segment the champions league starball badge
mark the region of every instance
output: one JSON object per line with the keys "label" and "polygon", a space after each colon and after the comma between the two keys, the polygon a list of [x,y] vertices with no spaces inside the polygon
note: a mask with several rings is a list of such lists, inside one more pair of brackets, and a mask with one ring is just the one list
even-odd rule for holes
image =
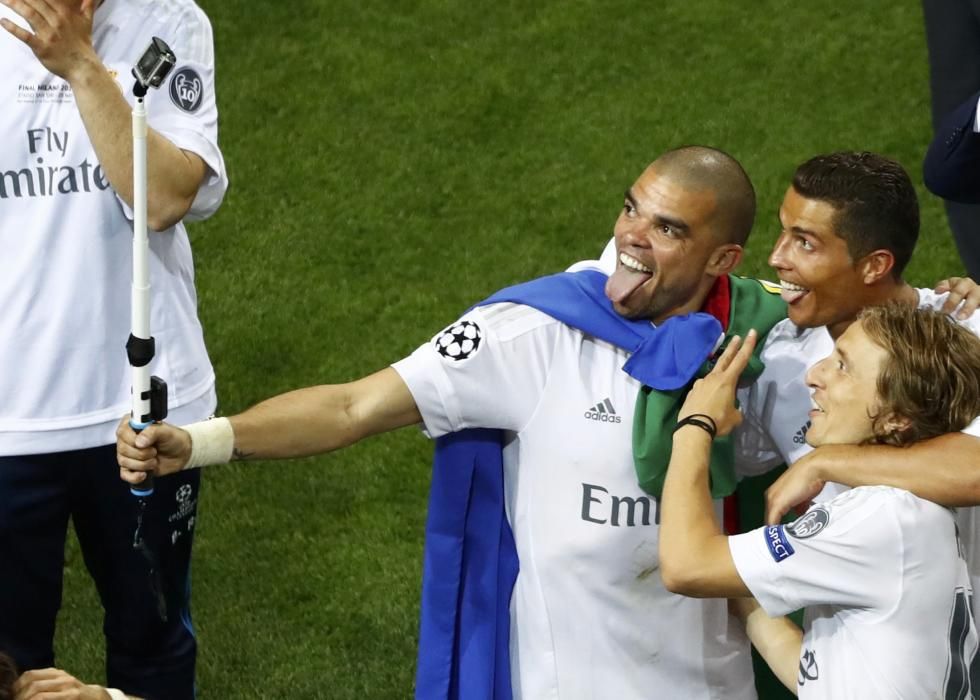
{"label": "champions league starball badge", "polygon": [[482,331],[476,323],[467,320],[463,320],[455,323],[447,328],[434,339],[434,345],[438,353],[444,358],[454,361],[461,361],[473,356],[480,349],[482,338]]}

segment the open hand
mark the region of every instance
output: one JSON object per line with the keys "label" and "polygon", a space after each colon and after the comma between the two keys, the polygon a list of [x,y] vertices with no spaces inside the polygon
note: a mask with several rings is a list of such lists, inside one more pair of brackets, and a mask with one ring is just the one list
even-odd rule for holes
{"label": "open hand", "polygon": [[8,32],[28,46],[46,69],[70,82],[72,71],[99,61],[92,44],[92,24],[96,0],[0,0],[5,5],[24,18],[33,31],[28,31],[6,18],[0,19],[0,24]]}

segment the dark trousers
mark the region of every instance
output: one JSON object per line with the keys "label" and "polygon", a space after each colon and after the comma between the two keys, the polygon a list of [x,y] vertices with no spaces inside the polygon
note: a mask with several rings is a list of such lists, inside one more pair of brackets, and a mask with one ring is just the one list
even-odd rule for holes
{"label": "dark trousers", "polygon": [[134,547],[134,535],[141,504],[118,475],[114,445],[97,448],[50,454],[0,458],[0,648],[11,655],[22,670],[54,666],[53,640],[56,616],[61,603],[65,542],[68,520],[72,517],[84,559],[103,603],[108,685],[151,700],[191,700],[194,696],[195,641],[189,609],[190,560],[200,482],[199,469],[156,480],[156,492],[145,500],[141,531],[144,547]]}
{"label": "dark trousers", "polygon": [[[932,116],[934,128],[951,112],[980,89],[980,0],[923,0],[923,4],[930,69],[930,86],[932,98]],[[980,206],[946,202],[947,217],[962,261],[970,277],[980,281]]]}

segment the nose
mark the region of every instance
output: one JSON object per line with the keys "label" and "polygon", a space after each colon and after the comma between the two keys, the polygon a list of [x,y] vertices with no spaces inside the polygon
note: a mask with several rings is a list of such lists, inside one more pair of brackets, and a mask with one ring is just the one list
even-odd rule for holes
{"label": "nose", "polygon": [[784,232],[778,238],[768,259],[768,264],[775,269],[785,269],[789,267],[787,255],[787,251],[789,243],[789,236]]}
{"label": "nose", "polygon": [[825,366],[829,360],[829,356],[812,365],[807,371],[805,377],[805,381],[807,386],[812,389],[823,388],[823,383],[822,379]]}
{"label": "nose", "polygon": [[629,246],[643,247],[646,246],[646,238],[643,234],[642,222],[632,219],[624,213],[619,216],[614,229],[614,235],[620,247]]}

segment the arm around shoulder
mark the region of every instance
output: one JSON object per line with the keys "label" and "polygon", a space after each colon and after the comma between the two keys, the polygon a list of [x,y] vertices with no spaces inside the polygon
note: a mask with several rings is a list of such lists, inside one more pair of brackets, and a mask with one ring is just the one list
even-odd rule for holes
{"label": "arm around shoulder", "polygon": [[980,437],[960,432],[940,436],[905,447],[893,447],[885,445],[847,446],[822,446],[795,464],[791,469],[807,469],[824,481],[832,481],[853,487],[871,485],[886,485],[907,490],[924,499],[951,507],[980,505]]}

